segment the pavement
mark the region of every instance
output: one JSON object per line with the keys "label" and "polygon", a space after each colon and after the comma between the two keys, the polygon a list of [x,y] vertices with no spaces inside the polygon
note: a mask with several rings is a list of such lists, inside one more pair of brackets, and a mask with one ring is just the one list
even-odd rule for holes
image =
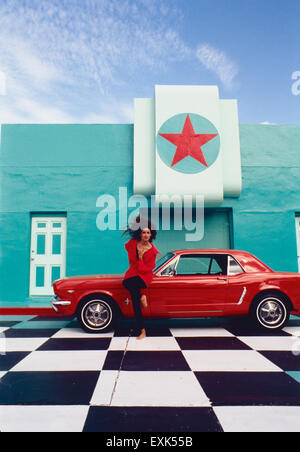
{"label": "pavement", "polygon": [[121,322],[114,331],[104,334],[87,334],[79,328],[76,319],[26,315],[0,315],[0,432],[7,432],[160,432],[181,432],[186,434],[193,432],[300,432],[300,319],[293,316],[282,332],[263,332],[249,328],[243,319],[223,319],[147,320],[148,338],[137,342],[132,322],[127,320]]}

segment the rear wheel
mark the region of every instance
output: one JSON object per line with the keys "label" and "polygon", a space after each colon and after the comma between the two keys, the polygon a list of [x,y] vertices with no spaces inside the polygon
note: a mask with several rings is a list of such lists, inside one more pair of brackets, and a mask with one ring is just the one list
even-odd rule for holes
{"label": "rear wheel", "polygon": [[78,308],[77,317],[81,327],[86,331],[92,333],[98,333],[105,332],[113,328],[117,316],[117,312],[114,306],[112,301],[100,296],[94,296],[89,299],[82,302]]}
{"label": "rear wheel", "polygon": [[279,330],[283,328],[289,320],[290,314],[290,309],[288,303],[283,297],[284,296],[265,293],[257,297],[252,307],[251,312],[251,316],[256,326],[264,328],[270,330]]}

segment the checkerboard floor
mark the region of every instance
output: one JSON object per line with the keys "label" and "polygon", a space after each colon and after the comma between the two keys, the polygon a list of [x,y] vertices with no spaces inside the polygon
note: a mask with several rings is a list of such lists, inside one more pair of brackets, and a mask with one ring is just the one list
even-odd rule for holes
{"label": "checkerboard floor", "polygon": [[100,335],[91,335],[81,331],[75,319],[0,316],[0,432],[41,431],[157,432],[262,431],[300,431],[300,319],[292,318],[286,328],[278,333],[264,333],[251,329],[240,319],[220,319],[148,321],[147,326],[148,337],[140,342],[136,340],[131,322],[125,321],[119,324],[114,332]]}

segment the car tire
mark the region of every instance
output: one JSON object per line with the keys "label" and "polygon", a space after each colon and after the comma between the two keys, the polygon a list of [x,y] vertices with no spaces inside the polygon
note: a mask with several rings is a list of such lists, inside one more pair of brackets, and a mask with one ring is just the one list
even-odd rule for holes
{"label": "car tire", "polygon": [[289,320],[290,316],[290,311],[289,304],[283,295],[271,293],[263,293],[265,294],[258,295],[253,303],[250,313],[251,320],[255,325],[257,327],[273,331],[282,329],[286,325]]}
{"label": "car tire", "polygon": [[103,333],[112,329],[115,324],[118,314],[117,310],[114,305],[114,302],[101,295],[94,295],[88,299],[84,299],[79,305],[77,312],[77,318],[80,325],[83,330],[90,333]]}

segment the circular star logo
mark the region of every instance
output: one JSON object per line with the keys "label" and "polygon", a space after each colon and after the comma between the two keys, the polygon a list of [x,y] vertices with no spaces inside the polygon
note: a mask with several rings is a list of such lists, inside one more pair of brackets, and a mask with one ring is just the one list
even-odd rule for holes
{"label": "circular star logo", "polygon": [[181,173],[194,174],[204,171],[210,167],[216,160],[220,151],[220,137],[216,127],[207,119],[197,114],[186,113],[176,115],[165,122],[161,127],[157,136],[157,146],[159,155],[163,162],[169,167]]}

